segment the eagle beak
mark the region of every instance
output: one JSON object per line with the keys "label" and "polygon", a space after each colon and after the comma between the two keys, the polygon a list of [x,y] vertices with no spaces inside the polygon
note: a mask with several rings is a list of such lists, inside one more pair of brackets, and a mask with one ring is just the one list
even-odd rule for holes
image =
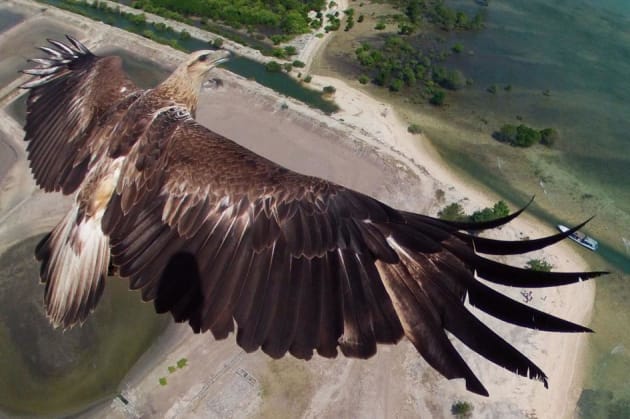
{"label": "eagle beak", "polygon": [[214,51],[211,57],[209,57],[211,67],[214,67],[222,63],[228,61],[233,55],[230,51],[222,49],[220,50]]}

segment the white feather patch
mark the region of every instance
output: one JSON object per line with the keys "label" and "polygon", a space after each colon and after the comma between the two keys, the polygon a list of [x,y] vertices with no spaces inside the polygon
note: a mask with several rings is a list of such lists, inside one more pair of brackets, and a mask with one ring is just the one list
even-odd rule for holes
{"label": "white feather patch", "polygon": [[107,274],[109,262],[109,239],[102,233],[100,216],[84,219],[77,225],[77,218],[78,208],[76,204],[53,231],[49,241],[50,249],[50,258],[43,278],[47,285],[45,297],[45,303],[48,316],[55,327],[60,326],[68,327],[85,320],[87,315],[95,307],[103,287],[103,282]]}

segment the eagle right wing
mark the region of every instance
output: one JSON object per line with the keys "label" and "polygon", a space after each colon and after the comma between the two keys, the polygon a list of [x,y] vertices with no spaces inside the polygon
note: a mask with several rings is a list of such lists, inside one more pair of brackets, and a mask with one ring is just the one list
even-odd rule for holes
{"label": "eagle right wing", "polygon": [[[100,145],[98,131],[99,125],[116,111],[114,105],[134,101],[139,90],[123,71],[121,58],[116,56],[99,57],[94,55],[82,44],[68,35],[69,44],[49,40],[51,47],[40,47],[49,57],[30,59],[39,66],[22,71],[39,77],[21,86],[30,90],[27,102],[27,115],[25,127],[28,157],[36,183],[46,191],[61,191],[65,194],[73,193],[82,182],[90,166],[90,162]],[[118,106],[120,113],[128,106]]]}
{"label": "eagle right wing", "polygon": [[[324,180],[295,173],[265,159],[196,123],[185,109],[174,106],[159,110],[128,154],[115,191],[103,216],[102,229],[110,237],[113,262],[134,289],[141,289],[143,300],[154,300],[157,312],[170,311],[176,321],[187,321],[196,332],[210,330],[218,340],[236,329],[236,342],[249,353],[260,348],[275,359],[289,353],[299,358],[310,358],[315,350],[322,356],[335,357],[339,348],[345,356],[367,358],[375,354],[378,343],[396,343],[405,335],[430,365],[449,378],[465,378],[468,390],[487,396],[487,392],[444,333],[448,330],[474,351],[514,373],[547,382],[542,370],[473,315],[463,304],[467,295],[472,305],[498,318],[525,327],[551,331],[582,332],[590,330],[512,300],[477,280],[475,273],[487,280],[513,286],[544,287],[571,283],[597,276],[601,273],[542,273],[504,265],[475,253],[475,238],[458,231],[459,227],[433,218],[396,210],[372,198]],[[515,254],[538,249],[567,237],[562,234],[532,241],[500,242],[484,239],[480,245],[486,253]]]}

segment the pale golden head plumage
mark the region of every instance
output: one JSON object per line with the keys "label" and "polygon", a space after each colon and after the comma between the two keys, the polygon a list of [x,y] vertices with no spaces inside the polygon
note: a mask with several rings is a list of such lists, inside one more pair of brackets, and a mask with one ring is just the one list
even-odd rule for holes
{"label": "pale golden head plumage", "polygon": [[228,50],[201,50],[191,53],[183,63],[178,66],[175,70],[158,88],[161,94],[164,94],[176,102],[184,104],[194,113],[197,105],[197,98],[203,82],[207,73],[218,64],[227,60],[231,54]]}

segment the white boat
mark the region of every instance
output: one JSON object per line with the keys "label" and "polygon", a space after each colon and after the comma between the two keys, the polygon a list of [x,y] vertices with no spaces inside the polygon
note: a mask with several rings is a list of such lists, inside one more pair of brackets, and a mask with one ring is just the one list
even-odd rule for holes
{"label": "white boat", "polygon": [[[593,251],[596,251],[598,247],[598,242],[591,237],[583,233],[577,231],[568,236],[568,237],[579,244]],[[563,233],[571,229],[570,228],[560,224],[556,227]]]}

